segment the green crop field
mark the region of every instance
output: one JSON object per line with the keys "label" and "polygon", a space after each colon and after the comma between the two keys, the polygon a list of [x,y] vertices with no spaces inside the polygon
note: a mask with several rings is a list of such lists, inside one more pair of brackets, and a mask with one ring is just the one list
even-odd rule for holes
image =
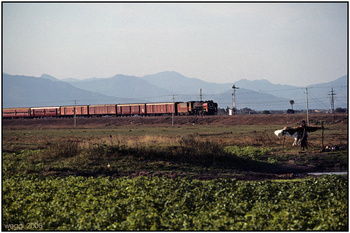
{"label": "green crop field", "polygon": [[269,181],[255,182],[245,182],[228,179],[219,179],[207,181],[201,181],[190,179],[155,177],[123,178],[113,179],[106,177],[77,177],[73,176],[61,178],[30,176],[15,176],[4,180],[3,187],[3,230],[30,230],[28,223],[36,223],[33,227],[43,230],[189,230],[329,230],[348,230],[348,218],[347,181],[340,177],[330,175],[320,179],[311,178],[300,181],[273,182]]}

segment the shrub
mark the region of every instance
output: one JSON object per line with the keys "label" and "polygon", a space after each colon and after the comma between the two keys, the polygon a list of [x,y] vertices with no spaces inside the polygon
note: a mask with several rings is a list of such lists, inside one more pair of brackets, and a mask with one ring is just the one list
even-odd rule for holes
{"label": "shrub", "polygon": [[46,153],[47,153],[48,157],[56,158],[67,158],[76,156],[80,151],[79,149],[78,142],[76,141],[61,142],[63,141],[52,144],[50,144],[48,149]]}
{"label": "shrub", "polygon": [[261,159],[262,156],[265,156],[269,154],[271,150],[270,149],[262,148],[261,149],[249,146],[245,147],[231,146],[229,146],[224,148],[224,150],[229,153],[231,153],[243,158],[248,159],[258,160]]}

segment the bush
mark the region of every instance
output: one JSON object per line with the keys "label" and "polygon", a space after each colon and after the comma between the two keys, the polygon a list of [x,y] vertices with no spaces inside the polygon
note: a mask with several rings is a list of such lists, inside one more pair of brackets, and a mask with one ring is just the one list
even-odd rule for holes
{"label": "bush", "polygon": [[224,149],[227,152],[246,159],[250,159],[257,160],[261,159],[262,156],[264,156],[268,155],[271,150],[270,149],[262,148],[261,149],[249,146],[245,147],[233,146],[229,146]]}
{"label": "bush", "polygon": [[78,142],[76,141],[61,142],[63,141],[55,143],[49,145],[48,149],[46,152],[47,157],[56,158],[54,159],[63,158],[68,158],[76,156],[80,151],[79,149]]}

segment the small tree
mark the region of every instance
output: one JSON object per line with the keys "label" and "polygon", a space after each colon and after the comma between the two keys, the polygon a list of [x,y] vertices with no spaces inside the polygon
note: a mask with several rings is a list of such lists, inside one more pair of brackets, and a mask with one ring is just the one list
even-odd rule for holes
{"label": "small tree", "polygon": [[339,108],[336,108],[335,112],[338,113],[343,113],[347,112],[347,109],[346,108],[342,108],[338,107]]}
{"label": "small tree", "polygon": [[290,100],[290,102],[292,110],[293,110],[293,106],[295,102],[293,101],[295,100]]}
{"label": "small tree", "polygon": [[242,109],[239,111],[243,114],[253,114],[257,113],[253,110],[249,108],[246,107]]}

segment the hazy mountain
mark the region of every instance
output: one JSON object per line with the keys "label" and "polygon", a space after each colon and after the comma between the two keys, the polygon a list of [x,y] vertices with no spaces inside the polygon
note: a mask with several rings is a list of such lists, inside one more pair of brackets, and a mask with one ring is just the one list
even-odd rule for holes
{"label": "hazy mountain", "polygon": [[74,80],[73,82],[68,80],[71,85],[82,89],[120,98],[125,97],[132,98],[136,98],[143,99],[148,101],[155,97],[163,96],[168,96],[171,94],[168,90],[155,86],[139,77],[118,74],[113,77],[109,78],[95,78],[86,80],[82,80],[78,81]]}
{"label": "hazy mountain", "polygon": [[64,78],[66,79],[62,79],[61,81],[68,82],[80,82],[81,80],[80,79],[72,78]]}
{"label": "hazy mountain", "polygon": [[[288,85],[273,84],[266,80],[259,80],[249,81],[245,79],[239,81],[234,84],[239,87],[266,94],[269,94],[274,96],[283,98],[289,102],[290,100],[294,100],[295,103],[293,107],[295,109],[306,109],[306,87],[308,90],[308,100],[310,109],[330,109],[330,93],[332,86],[336,93],[335,108],[339,107],[346,108],[347,106],[347,76],[343,76],[335,80],[327,83],[310,85],[305,87],[301,87]],[[278,106],[278,101],[276,101],[276,106]],[[239,89],[236,94],[239,95]]]}
{"label": "hazy mountain", "polygon": [[[284,98],[274,96],[269,94],[257,92],[243,88],[239,88],[241,89],[236,90],[236,108],[239,109],[246,108],[250,108],[254,110],[285,110],[290,109],[289,100]],[[233,103],[232,94],[232,89],[217,95],[213,95],[209,97],[218,103],[220,108],[226,109],[226,107],[232,108]],[[296,109],[296,106],[293,107]]]}
{"label": "hazy mountain", "polygon": [[[71,79],[59,80],[47,74],[43,75],[39,78],[34,77],[3,74],[3,107],[72,105],[74,100],[79,100],[78,104],[140,103],[147,102],[171,102],[174,94],[176,102],[183,101],[200,100],[199,90],[202,89],[202,100],[213,100],[218,103],[220,108],[232,107],[232,83],[223,84],[211,83],[193,78],[188,78],[176,72],[168,71],[142,77],[129,76],[120,74],[109,78],[94,78],[85,80]],[[290,100],[294,100],[293,108],[297,110],[306,109],[306,87],[301,87],[286,85],[273,84],[266,80],[258,80],[252,81],[240,80],[234,83],[239,88],[236,92],[236,105],[238,109],[247,108],[255,110],[286,110],[291,108]],[[347,75],[331,82],[308,86],[308,95],[309,109],[330,109],[330,91],[333,86],[335,93],[335,107],[347,108]]]}
{"label": "hazy mountain", "polygon": [[266,79],[256,80],[251,81],[246,79],[243,79],[236,82],[235,83],[236,87],[244,88],[258,92],[267,93],[278,97],[289,98],[291,97],[289,96],[295,96],[294,91],[293,94],[292,94],[287,91],[292,90],[301,89],[301,87],[286,85],[277,84],[273,84],[267,80]]}
{"label": "hazy mountain", "polygon": [[347,104],[348,90],[348,80],[347,76],[343,76],[333,81],[326,83],[316,84],[308,86],[308,92],[309,100],[313,104],[314,108],[326,109],[330,109],[331,104],[331,91],[333,87],[334,98],[334,102],[335,108],[339,107],[346,108],[348,103]]}
{"label": "hazy mountain", "polygon": [[[124,101],[128,102],[132,100],[125,98],[117,98],[76,88],[69,84],[56,79],[53,81],[50,75],[49,79],[45,76],[40,78],[27,76],[11,75],[3,73],[2,99],[4,108],[17,107],[53,106],[68,105],[74,105],[74,100],[78,100],[77,104],[101,104],[116,103]],[[138,103],[138,100],[134,101]]]}
{"label": "hazy mountain", "polygon": [[161,72],[156,74],[143,76],[142,78],[152,84],[160,88],[164,88],[174,93],[182,95],[192,95],[199,94],[201,88],[203,93],[218,94],[223,92],[231,88],[233,84],[222,84],[206,82],[202,80],[194,78],[188,78],[179,73],[172,71]]}
{"label": "hazy mountain", "polygon": [[39,78],[47,79],[53,81],[60,81],[60,80],[50,75],[46,74],[41,74],[43,75]]}

